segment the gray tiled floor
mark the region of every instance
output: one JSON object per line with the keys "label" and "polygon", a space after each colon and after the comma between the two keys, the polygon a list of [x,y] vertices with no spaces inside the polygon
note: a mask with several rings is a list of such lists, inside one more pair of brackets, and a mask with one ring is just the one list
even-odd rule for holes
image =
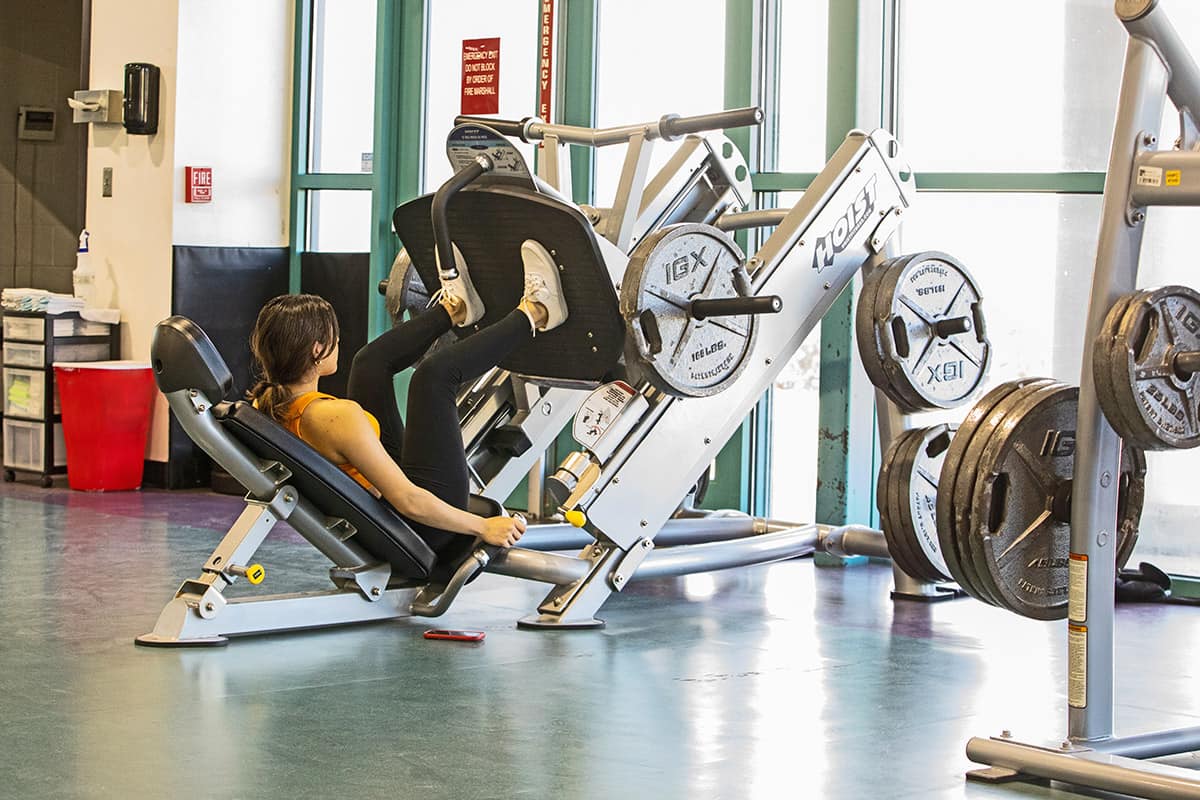
{"label": "gray tiled floor", "polygon": [[[1065,725],[1063,626],[1034,623],[966,600],[937,605],[891,604],[885,566],[816,570],[811,560],[635,585],[603,609],[610,626],[601,632],[521,632],[512,625],[544,594],[540,587],[494,576],[481,577],[437,625],[483,628],[489,635],[481,646],[425,641],[427,622],[411,621],[237,641],[219,650],[146,650],[133,647],[182,578],[193,575],[239,509],[240,500],[197,493],[93,495],[5,484],[0,499],[0,796],[18,798],[159,798],[787,798],[1076,797],[1068,791],[1043,787],[996,788],[964,784],[964,741],[1005,728],[1034,739],[1061,737]],[[1158,727],[1200,724],[1200,607],[1137,607],[1119,612],[1119,731],[1133,733]],[[321,557],[284,529],[259,550],[270,591],[324,587]]]}

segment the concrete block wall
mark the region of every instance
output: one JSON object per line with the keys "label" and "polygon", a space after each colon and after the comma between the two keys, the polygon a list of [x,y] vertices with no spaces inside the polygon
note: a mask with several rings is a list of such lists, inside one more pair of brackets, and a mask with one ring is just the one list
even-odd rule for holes
{"label": "concrete block wall", "polygon": [[[28,286],[70,293],[78,232],[82,226],[84,189],[82,164],[86,134],[84,127],[73,125],[65,98],[81,84],[82,0],[39,0],[35,2],[0,2],[0,287]],[[17,140],[17,110],[23,105],[51,107],[58,112],[55,141],[51,142]]]}

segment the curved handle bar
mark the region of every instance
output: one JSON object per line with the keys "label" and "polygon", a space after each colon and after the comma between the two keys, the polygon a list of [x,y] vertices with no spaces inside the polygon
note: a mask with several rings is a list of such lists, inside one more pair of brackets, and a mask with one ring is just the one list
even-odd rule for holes
{"label": "curved handle bar", "polygon": [[439,272],[444,278],[453,279],[458,277],[449,229],[447,211],[450,199],[459,191],[483,174],[490,171],[494,165],[491,159],[484,155],[479,155],[471,163],[457,172],[438,189],[431,204],[431,221],[435,239],[435,248]]}
{"label": "curved handle bar", "polygon": [[564,143],[587,145],[596,147],[627,142],[635,135],[642,134],[648,139],[660,139],[671,140],[690,133],[756,125],[762,122],[764,116],[760,107],[748,107],[686,117],[667,115],[656,121],[601,129],[546,123],[536,118],[526,118],[520,121],[471,116],[457,116],[454,124],[474,123],[490,127],[505,135],[518,137],[528,143],[553,135]]}

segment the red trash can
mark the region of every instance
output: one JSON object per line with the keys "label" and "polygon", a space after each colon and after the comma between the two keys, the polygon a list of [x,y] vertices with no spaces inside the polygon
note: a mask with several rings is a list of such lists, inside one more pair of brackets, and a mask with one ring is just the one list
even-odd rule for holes
{"label": "red trash can", "polygon": [[67,453],[68,484],[72,489],[94,491],[131,490],[140,488],[143,476],[144,456],[155,389],[153,374],[149,364],[130,361],[100,361],[96,362],[55,362],[54,367],[62,415],[63,432]]}

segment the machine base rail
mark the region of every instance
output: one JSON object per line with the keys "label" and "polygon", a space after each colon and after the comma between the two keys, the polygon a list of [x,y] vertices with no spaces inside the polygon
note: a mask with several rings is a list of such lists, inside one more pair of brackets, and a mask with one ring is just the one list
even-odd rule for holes
{"label": "machine base rail", "polygon": [[136,638],[134,643],[145,646],[175,647],[182,646],[218,646],[227,644],[229,637],[261,633],[318,628],[407,617],[417,589],[407,588],[386,590],[378,600],[368,601],[358,592],[332,590],[321,592],[282,594],[275,596],[231,599],[218,615],[210,619],[203,618],[181,598],[174,599],[163,610],[153,631]]}
{"label": "machine base rail", "polygon": [[969,778],[985,782],[1006,782],[1031,778],[1052,780],[1095,789],[1157,800],[1200,800],[1200,773],[1193,770],[1139,759],[1120,754],[1126,745],[1131,752],[1158,752],[1168,745],[1174,753],[1180,747],[1190,749],[1200,748],[1200,729],[1187,729],[1099,743],[1095,746],[1066,742],[1058,749],[1018,742],[1008,738],[973,738],[967,743],[966,754],[973,762],[991,764],[991,768],[968,773]]}

